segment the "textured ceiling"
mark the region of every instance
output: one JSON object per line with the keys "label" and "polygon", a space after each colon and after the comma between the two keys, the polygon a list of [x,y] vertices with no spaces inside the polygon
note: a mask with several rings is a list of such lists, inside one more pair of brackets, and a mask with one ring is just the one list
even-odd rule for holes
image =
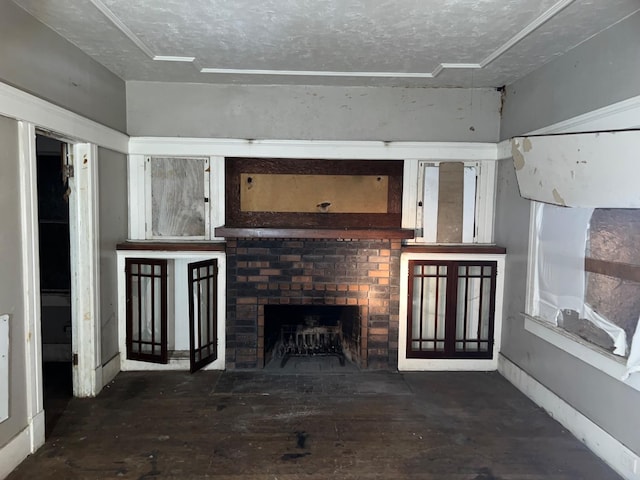
{"label": "textured ceiling", "polygon": [[509,84],[640,9],[639,0],[264,0],[59,0],[13,0],[20,6],[125,80],[172,81],[211,83],[335,85],[372,85],[494,87]]}

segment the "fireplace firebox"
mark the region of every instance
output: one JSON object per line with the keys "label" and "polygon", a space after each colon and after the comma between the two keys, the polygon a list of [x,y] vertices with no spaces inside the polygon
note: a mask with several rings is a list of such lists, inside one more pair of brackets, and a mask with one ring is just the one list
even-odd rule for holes
{"label": "fireplace firebox", "polygon": [[312,305],[265,305],[264,310],[265,319],[264,338],[265,364],[271,361],[278,361],[281,367],[285,366],[288,360],[293,357],[315,357],[332,356],[337,358],[344,367],[345,361],[349,361],[359,365],[360,345],[360,315],[358,306]]}

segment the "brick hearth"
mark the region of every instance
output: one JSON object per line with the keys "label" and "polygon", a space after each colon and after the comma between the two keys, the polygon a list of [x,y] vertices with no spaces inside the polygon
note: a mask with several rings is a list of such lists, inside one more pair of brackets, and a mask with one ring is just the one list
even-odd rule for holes
{"label": "brick hearth", "polygon": [[308,305],[356,305],[360,307],[361,327],[360,360],[362,368],[377,369],[397,369],[399,302],[400,240],[257,239],[249,238],[228,239],[227,246],[227,347],[226,364],[229,369],[260,368],[264,366],[264,305],[273,304]]}

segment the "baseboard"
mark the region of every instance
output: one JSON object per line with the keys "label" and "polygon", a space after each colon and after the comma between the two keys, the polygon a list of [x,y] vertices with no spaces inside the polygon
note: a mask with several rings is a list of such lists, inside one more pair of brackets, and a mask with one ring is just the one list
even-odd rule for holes
{"label": "baseboard", "polygon": [[7,444],[0,448],[0,479],[4,479],[30,454],[34,452],[44,444],[45,434],[45,418],[44,411],[40,411],[32,420],[31,424],[27,426],[14,437]]}
{"label": "baseboard", "polygon": [[640,458],[616,439],[575,409],[504,356],[500,355],[498,361],[498,369],[499,373],[568,430],[614,470],[626,480],[640,480]]}
{"label": "baseboard", "polygon": [[121,361],[120,358],[120,353],[118,353],[114,356],[102,366],[102,376],[103,386],[112,381],[120,371],[120,365]]}

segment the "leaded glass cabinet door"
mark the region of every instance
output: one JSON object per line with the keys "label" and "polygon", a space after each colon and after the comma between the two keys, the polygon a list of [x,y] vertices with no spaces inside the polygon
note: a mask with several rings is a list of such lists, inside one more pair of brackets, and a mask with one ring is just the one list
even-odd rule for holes
{"label": "leaded glass cabinet door", "polygon": [[127,359],[144,361],[156,363],[167,363],[167,260],[161,259],[146,259],[128,258],[125,263],[126,281],[126,300],[127,304],[126,331]]}
{"label": "leaded glass cabinet door", "polygon": [[216,360],[218,343],[217,332],[217,277],[218,271],[217,260],[212,259],[204,261],[191,263],[188,266],[189,295],[190,358],[190,370],[193,372]]}
{"label": "leaded glass cabinet door", "polygon": [[407,358],[440,358],[444,359],[465,358],[492,358],[494,339],[495,294],[497,263],[491,261],[483,262],[415,260],[409,262],[409,268],[407,350]]}

